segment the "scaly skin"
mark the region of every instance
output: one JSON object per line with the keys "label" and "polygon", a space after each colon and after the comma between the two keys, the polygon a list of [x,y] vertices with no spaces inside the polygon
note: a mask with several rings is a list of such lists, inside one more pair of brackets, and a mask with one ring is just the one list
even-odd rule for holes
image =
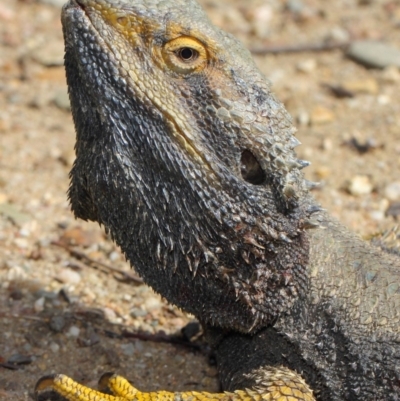
{"label": "scaly skin", "polygon": [[[347,231],[322,211],[308,193],[309,185],[303,178],[301,170],[308,163],[297,159],[294,150],[299,143],[295,138],[290,116],[272,94],[268,83],[255,66],[248,52],[233,38],[213,26],[193,0],[75,0],[63,9],[63,23],[66,47],[65,64],[77,137],[76,150],[77,158],[71,173],[70,200],[75,216],[103,224],[146,282],[169,301],[198,316],[216,352],[223,388],[236,393],[216,395],[190,393],[189,398],[305,400],[338,400],[398,400],[400,396],[400,261],[398,257],[365,243]],[[101,394],[82,388],[83,395],[75,396],[77,384],[58,376],[38,382],[38,390],[50,384],[70,400],[101,400]],[[161,392],[152,396],[141,393],[134,399],[187,396]]]}

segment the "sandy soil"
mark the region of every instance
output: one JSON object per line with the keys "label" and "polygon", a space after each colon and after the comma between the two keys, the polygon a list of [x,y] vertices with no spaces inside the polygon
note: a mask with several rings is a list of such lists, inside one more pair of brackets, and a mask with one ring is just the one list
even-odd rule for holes
{"label": "sandy soil", "polygon": [[[110,273],[100,262],[126,272],[130,270],[117,249],[96,225],[74,220],[67,203],[68,173],[73,161],[74,130],[66,99],[66,88],[62,63],[63,46],[58,7],[29,0],[2,0],[0,4],[0,399],[18,401],[31,399],[35,383],[43,374],[64,373],[93,387],[101,374],[108,371],[118,371],[144,390],[171,389],[219,390],[218,379],[204,347],[199,351],[192,347],[148,341],[128,336],[125,331],[153,335],[162,330],[168,334],[178,333],[192,318],[164,302],[147,287],[119,273]],[[322,185],[314,194],[322,204],[349,227],[366,237],[396,225],[398,199],[390,193],[390,185],[399,181],[400,163],[400,74],[398,69],[367,69],[344,56],[341,50],[322,52],[256,56],[260,69],[273,81],[275,94],[283,100],[298,123],[298,137],[304,145],[299,148],[299,156],[314,163],[305,171],[309,179],[321,181]],[[341,0],[334,2],[318,0],[288,1],[222,1],[203,0],[213,21],[238,36],[249,46],[319,43],[328,38],[359,38],[380,39],[400,48],[400,2]],[[329,85],[351,87],[354,97],[338,98],[328,89]],[[351,143],[367,145],[364,153]]]}

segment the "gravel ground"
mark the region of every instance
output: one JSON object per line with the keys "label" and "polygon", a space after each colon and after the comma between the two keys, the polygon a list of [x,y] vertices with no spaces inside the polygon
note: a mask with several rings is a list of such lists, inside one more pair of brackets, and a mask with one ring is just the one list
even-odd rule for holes
{"label": "gravel ground", "polygon": [[[219,387],[215,367],[210,363],[206,347],[200,343],[199,347],[160,342],[160,331],[173,336],[193,318],[166,303],[137,279],[115,246],[96,225],[74,220],[67,203],[68,173],[73,162],[74,131],[69,110],[62,60],[63,50],[58,1],[2,0],[0,4],[0,399],[18,401],[31,399],[35,383],[41,376],[54,373],[65,373],[93,387],[102,373],[109,371],[121,373],[143,390],[188,389],[217,391]],[[313,162],[306,172],[309,179],[322,182],[314,196],[342,222],[366,238],[396,225],[400,214],[400,65],[380,69],[368,68],[346,56],[342,49],[327,51],[256,55],[257,64],[271,81],[277,97],[284,101],[298,125],[298,137],[304,145],[299,148],[299,156]],[[239,0],[223,1],[203,0],[211,19],[253,48],[297,46],[324,43],[328,41],[367,40],[380,41],[387,47],[370,55],[370,63],[376,63],[390,54],[395,61],[400,48],[400,1],[312,0],[248,0],[244,6]]]}

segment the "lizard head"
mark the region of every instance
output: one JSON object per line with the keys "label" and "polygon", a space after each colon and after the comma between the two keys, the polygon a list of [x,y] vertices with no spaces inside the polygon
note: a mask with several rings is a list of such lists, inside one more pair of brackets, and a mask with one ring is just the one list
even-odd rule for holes
{"label": "lizard head", "polygon": [[62,17],[66,49],[65,64],[73,114],[77,134],[75,163],[71,172],[70,200],[75,216],[103,224],[145,281],[169,301],[196,315],[202,322],[249,332],[270,323],[303,295],[307,287],[308,239],[304,227],[309,216],[307,194],[301,170],[307,163],[297,159],[293,149],[298,145],[290,117],[271,92],[268,82],[255,66],[248,51],[234,38],[213,26],[195,1],[119,0],[72,0],[64,8]]}

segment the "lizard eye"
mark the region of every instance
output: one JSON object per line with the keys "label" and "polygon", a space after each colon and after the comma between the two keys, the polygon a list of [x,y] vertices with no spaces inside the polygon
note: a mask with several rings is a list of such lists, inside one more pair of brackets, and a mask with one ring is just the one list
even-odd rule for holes
{"label": "lizard eye", "polygon": [[201,71],[205,66],[208,59],[208,55],[206,49],[202,43],[196,39],[189,37],[184,36],[177,38],[170,41],[165,44],[162,50],[162,54],[164,61],[169,68],[177,73],[186,74]]}

